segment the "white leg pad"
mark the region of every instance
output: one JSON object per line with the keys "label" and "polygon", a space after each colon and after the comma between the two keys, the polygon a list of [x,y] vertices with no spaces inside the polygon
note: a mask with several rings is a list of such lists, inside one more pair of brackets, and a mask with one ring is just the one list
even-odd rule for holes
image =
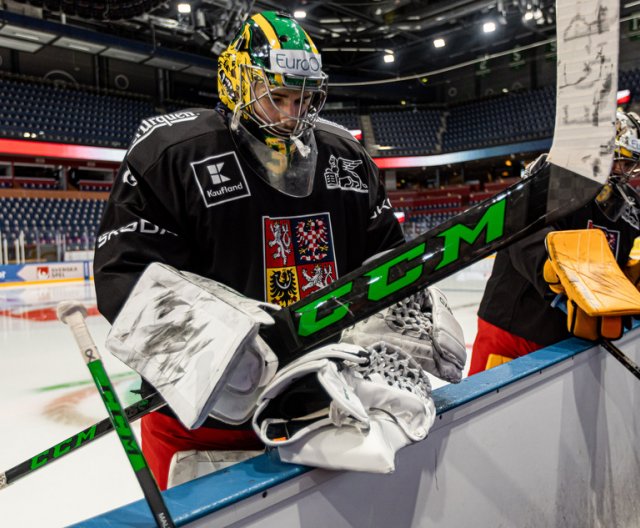
{"label": "white leg pad", "polygon": [[256,456],[263,454],[264,450],[213,451],[202,451],[190,450],[175,453],[170,464],[168,479],[168,487],[170,488],[203,476]]}

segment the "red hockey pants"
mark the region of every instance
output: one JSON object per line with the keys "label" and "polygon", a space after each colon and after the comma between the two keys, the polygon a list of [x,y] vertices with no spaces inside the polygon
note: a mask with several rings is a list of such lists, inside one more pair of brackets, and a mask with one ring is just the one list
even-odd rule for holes
{"label": "red hockey pants", "polygon": [[[478,331],[473,346],[469,372],[468,375],[472,375],[490,368],[492,364],[498,364],[530,353],[543,347],[542,345],[515,335],[508,332],[478,317]],[[505,360],[496,362],[492,356],[496,356],[504,358]]]}
{"label": "red hockey pants", "polygon": [[171,461],[175,452],[193,450],[207,451],[222,450],[259,450],[265,448],[253,430],[231,430],[202,427],[195,430],[188,430],[176,419],[161,413],[153,412],[143,417],[141,422],[142,438],[142,450],[149,466],[161,490],[167,489],[168,475]]}

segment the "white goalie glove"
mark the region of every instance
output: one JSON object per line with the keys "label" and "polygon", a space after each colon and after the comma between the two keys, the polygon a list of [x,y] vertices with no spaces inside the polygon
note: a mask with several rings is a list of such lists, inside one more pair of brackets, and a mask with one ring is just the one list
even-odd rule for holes
{"label": "white goalie glove", "polygon": [[395,452],[405,445],[425,438],[435,418],[435,406],[430,396],[431,386],[425,373],[409,355],[392,345],[379,343],[364,349],[353,344],[339,343],[326,346],[305,355],[279,371],[261,396],[253,420],[253,428],[266,445],[277,447],[282,461],[326,468],[384,473],[394,471]]}
{"label": "white goalie glove", "polygon": [[154,262],[143,273],[117,317],[107,338],[106,347],[117,357],[147,380],[162,396],[182,423],[189,429],[200,427],[208,415],[231,424],[241,424],[250,418],[260,393],[276,372],[278,363],[275,355],[258,334],[259,326],[273,324],[273,318],[262,308],[267,307],[277,310],[278,306],[252,300],[215,281]]}
{"label": "white goalie glove", "polygon": [[366,346],[381,341],[393,344],[411,355],[424,370],[444,380],[455,383],[460,382],[466,361],[466,350],[463,331],[448,305],[445,295],[437,287],[429,287],[345,330],[341,341]]}

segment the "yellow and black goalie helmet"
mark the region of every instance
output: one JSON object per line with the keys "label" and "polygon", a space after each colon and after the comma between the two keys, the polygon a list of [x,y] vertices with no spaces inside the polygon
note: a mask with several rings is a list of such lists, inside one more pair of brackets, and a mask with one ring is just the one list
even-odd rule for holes
{"label": "yellow and black goalie helmet", "polygon": [[[253,120],[268,134],[285,139],[296,138],[313,126],[325,101],[327,93],[327,77],[322,71],[321,57],[314,43],[304,29],[288,15],[273,10],[253,15],[243,25],[239,32],[218,60],[218,91],[222,103],[235,113],[236,122],[239,117]],[[277,120],[268,122],[255,112],[255,105],[275,104],[272,95],[284,90],[299,90],[302,103],[294,116],[283,111]],[[295,126],[285,129],[281,126],[284,121],[295,121]],[[260,83],[267,89],[256,95],[256,87]]]}

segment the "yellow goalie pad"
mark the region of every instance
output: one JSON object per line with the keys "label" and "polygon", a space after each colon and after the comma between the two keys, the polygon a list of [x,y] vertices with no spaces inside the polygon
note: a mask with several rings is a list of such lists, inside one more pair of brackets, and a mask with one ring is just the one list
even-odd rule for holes
{"label": "yellow goalie pad", "polygon": [[497,354],[489,354],[486,364],[485,371],[490,369],[506,363],[513,360],[513,358]]}
{"label": "yellow goalie pad", "polygon": [[559,292],[563,289],[566,296],[590,317],[605,316],[618,316],[631,315],[640,313],[640,293],[620,269],[610,248],[604,233],[598,229],[586,229],[584,230],[558,231],[549,233],[546,238],[546,242],[549,259],[545,265],[544,274],[553,291]]}

